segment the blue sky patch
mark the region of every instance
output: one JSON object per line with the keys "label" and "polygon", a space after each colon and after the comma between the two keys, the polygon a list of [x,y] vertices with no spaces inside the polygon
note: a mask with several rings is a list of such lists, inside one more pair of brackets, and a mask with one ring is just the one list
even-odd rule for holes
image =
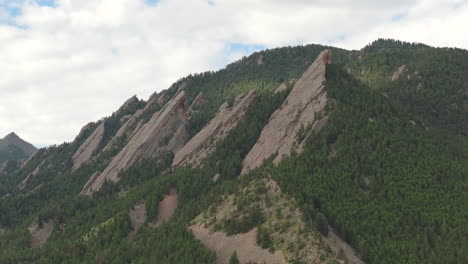
{"label": "blue sky patch", "polygon": [[228,51],[237,52],[242,52],[247,54],[252,53],[256,51],[261,50],[266,48],[266,46],[258,44],[249,44],[232,42],[232,43],[227,44],[227,49]]}
{"label": "blue sky patch", "polygon": [[214,0],[208,0],[208,5],[213,6],[215,6],[215,4]]}
{"label": "blue sky patch", "polygon": [[[0,4],[0,9],[1,9],[5,10],[8,14],[14,17],[22,14],[21,5],[26,1],[24,0],[7,0],[1,3]],[[56,3],[55,0],[36,0],[35,3],[40,6],[56,7]]]}
{"label": "blue sky patch", "polygon": [[151,5],[155,5],[159,2],[161,1],[159,0],[145,0],[146,4]]}
{"label": "blue sky patch", "polygon": [[342,35],[338,35],[331,38],[327,41],[326,42],[326,43],[333,44],[337,43],[338,42],[346,40],[347,36],[344,34],[340,34]]}
{"label": "blue sky patch", "polygon": [[395,22],[405,19],[407,16],[407,14],[405,13],[399,13],[394,15],[393,15],[391,19],[394,23]]}

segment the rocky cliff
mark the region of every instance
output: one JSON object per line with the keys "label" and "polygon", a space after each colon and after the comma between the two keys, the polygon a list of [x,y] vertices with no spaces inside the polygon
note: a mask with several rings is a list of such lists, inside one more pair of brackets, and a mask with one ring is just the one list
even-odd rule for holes
{"label": "rocky cliff", "polygon": [[257,142],[243,161],[243,166],[242,173],[246,173],[262,164],[264,160],[270,158],[272,155],[277,154],[273,161],[276,164],[281,161],[284,155],[287,155],[294,149],[300,152],[303,139],[298,142],[297,137],[299,131],[303,128],[311,126],[317,131],[326,124],[326,118],[319,118],[320,114],[324,112],[327,101],[327,94],[325,88],[325,81],[326,65],[331,63],[331,50],[326,50],[321,52],[319,56],[296,83],[288,96],[280,108],[273,113],[268,123],[263,130]]}
{"label": "rocky cliff", "polygon": [[[176,167],[183,166],[188,164],[197,165],[208,155],[213,151],[217,142],[225,137],[232,128],[236,127],[238,123],[244,116],[252,102],[257,98],[257,94],[253,89],[235,98],[233,104],[231,105],[227,102],[222,105],[218,111],[217,115],[197,134],[180,149],[175,155],[172,166]],[[199,103],[199,100],[195,100],[194,103]]]}
{"label": "rocky cliff", "polygon": [[181,91],[172,99],[159,111],[154,114],[149,121],[140,127],[130,139],[124,148],[115,156],[107,167],[102,173],[93,175],[83,188],[81,193],[85,195],[89,195],[94,191],[99,189],[106,180],[114,181],[118,181],[118,173],[122,170],[128,168],[139,161],[146,159],[154,158],[161,154],[171,151],[175,152],[181,148],[188,138],[188,134],[186,128],[188,121],[188,117],[187,113],[189,108],[184,91]]}

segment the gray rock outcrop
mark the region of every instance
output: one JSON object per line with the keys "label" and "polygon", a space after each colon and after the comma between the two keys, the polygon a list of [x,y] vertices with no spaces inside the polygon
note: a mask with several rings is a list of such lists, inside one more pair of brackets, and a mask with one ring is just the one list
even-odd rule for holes
{"label": "gray rock outcrop", "polygon": [[391,81],[395,81],[399,79],[404,75],[406,74],[408,70],[407,71],[407,66],[405,65],[403,65],[399,67],[393,74],[391,78]]}
{"label": "gray rock outcrop", "polygon": [[288,96],[280,108],[273,113],[268,123],[264,128],[258,140],[246,157],[243,162],[243,166],[242,173],[246,173],[260,166],[264,160],[270,158],[273,154],[278,153],[273,162],[276,164],[282,160],[283,156],[287,155],[294,149],[300,152],[301,148],[302,142],[297,142],[297,135],[301,127],[310,127],[317,131],[326,124],[327,118],[318,118],[319,114],[324,112],[327,101],[327,94],[325,88],[325,81],[326,65],[331,63],[331,50],[324,50],[296,83]]}

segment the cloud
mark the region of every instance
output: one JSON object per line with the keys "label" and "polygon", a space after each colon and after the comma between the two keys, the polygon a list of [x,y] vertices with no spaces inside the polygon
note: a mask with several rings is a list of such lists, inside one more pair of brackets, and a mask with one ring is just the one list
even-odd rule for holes
{"label": "cloud", "polygon": [[357,49],[380,37],[388,37],[440,46],[454,46],[468,48],[468,38],[462,27],[468,23],[468,9],[466,1],[405,0],[387,1],[361,0],[354,1],[332,0],[295,0],[291,1],[273,0],[160,0],[156,1],[142,0],[0,0],[0,70],[2,74],[0,81],[0,136],[14,131],[26,139],[38,145],[56,144],[73,139],[84,124],[111,114],[128,98],[135,94],[145,99],[152,93],[166,88],[177,79],[191,73],[218,69],[230,62],[259,49],[288,45],[314,43],[331,44],[346,48]]}

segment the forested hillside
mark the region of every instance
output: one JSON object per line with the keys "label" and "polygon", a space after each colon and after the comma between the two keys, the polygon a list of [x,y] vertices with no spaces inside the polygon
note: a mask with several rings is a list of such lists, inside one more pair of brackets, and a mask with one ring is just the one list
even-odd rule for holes
{"label": "forested hillside", "polygon": [[[196,223],[221,233],[217,237],[228,237],[256,232],[258,248],[282,254],[286,263],[468,263],[468,51],[454,48],[438,48],[389,40],[378,40],[360,50],[352,51],[317,45],[279,48],[255,53],[236,62],[219,71],[196,74],[180,79],[168,89],[154,95],[147,101],[131,98],[111,116],[86,125],[73,142],[39,150],[21,169],[0,178],[0,263],[223,263],[209,245],[189,228]],[[314,61],[325,64],[326,107],[315,114],[314,120],[325,120],[323,127],[317,128],[310,124],[303,125],[294,136],[296,142],[277,165],[273,164],[275,154],[253,171],[241,175],[243,162],[275,114],[288,104],[295,104],[289,96]],[[172,166],[175,152],[206,127],[224,109],[233,109],[241,97],[251,90],[257,91],[244,116],[227,119],[234,127],[197,146],[208,154],[199,164]],[[174,132],[159,139],[152,153],[145,152],[138,161],[119,171],[117,179],[110,179],[88,196],[80,194],[86,184],[95,182],[122,150],[129,149],[139,135],[156,125],[171,123]],[[355,258],[329,243],[332,231],[354,248]],[[158,222],[162,213],[167,211],[167,194],[177,191],[177,202],[165,222]],[[320,62],[318,57],[325,48],[331,50],[331,61]],[[234,251],[232,259],[247,259],[244,251]],[[227,204],[233,207],[231,214],[216,208]],[[293,115],[300,116],[302,109],[299,103]],[[295,240],[288,240],[287,234],[296,234]]]}

